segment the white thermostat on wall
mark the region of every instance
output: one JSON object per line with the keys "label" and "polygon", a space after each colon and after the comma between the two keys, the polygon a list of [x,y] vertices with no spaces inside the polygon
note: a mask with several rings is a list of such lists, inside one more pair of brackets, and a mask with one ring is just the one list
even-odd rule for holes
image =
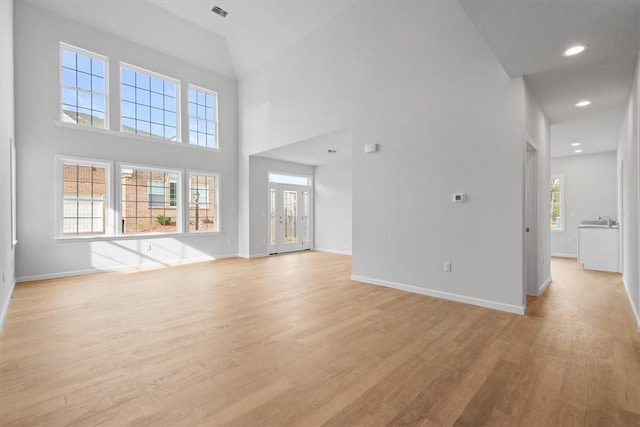
{"label": "white thermostat on wall", "polygon": [[466,202],[466,194],[464,193],[454,193],[452,199],[453,202],[456,203],[462,203]]}

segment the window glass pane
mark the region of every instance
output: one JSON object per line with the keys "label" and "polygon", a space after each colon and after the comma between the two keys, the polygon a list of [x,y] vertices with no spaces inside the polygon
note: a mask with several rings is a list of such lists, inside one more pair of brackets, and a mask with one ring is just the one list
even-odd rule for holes
{"label": "window glass pane", "polygon": [[217,148],[216,134],[215,130],[216,126],[215,117],[213,106],[215,99],[215,95],[207,91],[193,88],[189,88],[189,119],[190,143],[212,148]]}
{"label": "window glass pane", "polygon": [[[76,52],[67,47],[61,46],[61,69],[62,77],[61,108],[61,121],[97,127],[106,127],[106,111],[107,101],[105,74],[105,60]],[[93,120],[97,112],[101,113],[99,120]],[[76,92],[71,88],[78,88],[82,90]]]}
{"label": "window glass pane", "polygon": [[62,81],[63,85],[68,86],[76,87],[77,83],[76,78],[76,71],[74,70],[63,67],[62,70]]}
{"label": "window glass pane", "polygon": [[[136,133],[140,135],[171,140],[176,140],[177,118],[177,105],[175,97],[175,83],[156,75],[150,75],[140,71],[134,72],[123,66],[121,73],[135,76],[131,86],[125,85],[123,78],[122,91],[123,99],[130,103],[122,106],[122,119],[124,124],[124,118],[136,118],[135,125]],[[167,96],[168,88],[171,96]]]}
{"label": "window glass pane", "polygon": [[156,169],[140,169],[133,167],[123,166],[121,170],[121,208],[123,224],[122,228],[124,234],[170,232],[179,231],[177,225],[177,213],[179,212],[180,190],[178,184],[178,173]]}
{"label": "window glass pane", "polygon": [[288,184],[297,185],[307,186],[311,185],[311,181],[310,177],[300,176],[288,175],[273,173],[269,173],[269,182],[276,183]]}
{"label": "window glass pane", "polygon": [[551,230],[563,230],[563,213],[561,210],[562,182],[560,177],[551,177],[550,188],[551,192],[550,197],[551,202],[550,217],[550,226]]}
{"label": "window glass pane", "polygon": [[75,69],[77,68],[76,63],[76,56],[75,52],[67,50],[62,50],[62,66],[65,67],[76,70]]}
{"label": "window glass pane", "polygon": [[122,68],[121,71],[121,81],[123,85],[125,84],[134,87],[136,86],[135,74],[136,73],[126,68]]}
{"label": "window glass pane", "polygon": [[140,72],[136,72],[136,86],[143,89],[148,90],[150,89],[150,76]]}
{"label": "window glass pane", "polygon": [[204,175],[190,175],[189,180],[189,231],[197,232],[202,231],[218,231],[217,210],[216,202],[217,180],[216,176]]}
{"label": "window glass pane", "polygon": [[106,166],[95,164],[82,164],[65,161],[62,166],[62,182],[60,183],[62,191],[62,209],[63,213],[62,228],[62,235],[102,234],[106,233],[106,218],[105,209],[107,189]]}
{"label": "window glass pane", "polygon": [[81,54],[77,54],[77,70],[89,74],[91,74],[91,58],[85,55]]}

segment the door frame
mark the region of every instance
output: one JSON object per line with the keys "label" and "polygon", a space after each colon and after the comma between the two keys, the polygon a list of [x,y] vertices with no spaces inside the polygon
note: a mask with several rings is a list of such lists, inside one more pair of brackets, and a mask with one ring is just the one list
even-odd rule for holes
{"label": "door frame", "polygon": [[[302,185],[288,184],[269,182],[267,189],[267,253],[271,255],[298,251],[309,250],[313,248],[314,225],[314,219],[313,215],[314,209],[314,194],[312,185],[306,186]],[[275,239],[272,239],[271,222],[271,190],[274,189],[276,196],[275,202],[278,207],[282,202],[280,196],[284,190],[293,190],[304,194],[305,191],[309,193],[308,219],[309,229],[309,239],[304,241],[304,220],[302,219],[300,230],[299,230],[302,240],[298,242],[301,246],[296,249],[289,246],[287,250],[283,250],[286,246],[281,242],[282,236],[282,229],[279,225],[276,210]],[[298,211],[304,210],[304,195],[298,200]]]}
{"label": "door frame", "polygon": [[[522,294],[523,302],[523,306],[526,311],[526,298],[528,295],[535,296],[539,296],[539,256],[540,248],[539,235],[540,231],[539,202],[538,149],[531,141],[525,140],[524,148],[523,199],[523,225],[522,229],[523,241],[523,290]],[[529,155],[533,156],[529,164]]]}

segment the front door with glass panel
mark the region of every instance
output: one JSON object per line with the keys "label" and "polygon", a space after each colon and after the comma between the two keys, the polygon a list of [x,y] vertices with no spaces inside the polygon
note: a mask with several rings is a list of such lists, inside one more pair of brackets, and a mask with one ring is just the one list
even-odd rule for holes
{"label": "front door with glass panel", "polygon": [[311,249],[311,220],[310,216],[311,206],[310,187],[281,184],[270,184],[269,191],[269,253],[281,253]]}

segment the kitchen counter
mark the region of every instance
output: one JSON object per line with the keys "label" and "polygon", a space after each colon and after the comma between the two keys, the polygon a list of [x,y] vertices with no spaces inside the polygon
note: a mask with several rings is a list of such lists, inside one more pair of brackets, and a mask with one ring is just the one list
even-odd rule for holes
{"label": "kitchen counter", "polygon": [[620,272],[619,257],[619,226],[596,225],[590,224],[583,224],[578,226],[578,262],[582,263],[585,269],[613,272]]}

